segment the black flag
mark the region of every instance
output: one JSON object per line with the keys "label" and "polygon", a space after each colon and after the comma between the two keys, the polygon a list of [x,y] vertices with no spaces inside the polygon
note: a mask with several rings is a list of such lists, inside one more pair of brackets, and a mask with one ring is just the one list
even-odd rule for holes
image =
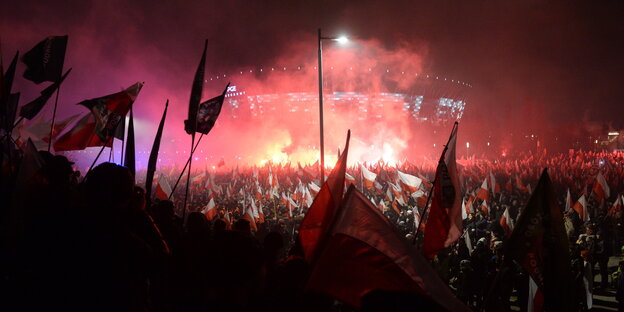
{"label": "black flag", "polygon": [[61,77],[67,44],[68,36],[50,36],[39,43],[22,57],[22,62],[28,67],[24,73],[24,78],[32,81],[37,84],[45,81],[56,82]]}
{"label": "black flag", "polygon": [[135,166],[135,140],[134,131],[133,114],[133,110],[131,106],[130,111],[130,116],[129,120],[127,138],[125,155],[124,164],[132,173],[134,177],[136,171]]}
{"label": "black flag", "polygon": [[509,239],[505,244],[503,267],[509,268],[514,267],[514,263],[518,264],[524,268],[538,286],[544,297],[544,311],[574,311],[573,290],[572,285],[574,285],[570,265],[570,258],[568,242],[563,219],[563,215],[557,203],[552,184],[545,168],[540,179],[525,208],[519,216]]}
{"label": "black flag", "polygon": [[222,105],[229,86],[229,82],[225,89],[221,95],[213,98],[200,104],[197,113],[196,132],[204,134],[208,134],[214,126],[219,115],[221,111]]}
{"label": "black flag", "polygon": [[19,98],[19,94],[11,94],[12,85],[13,83],[16,65],[18,57],[18,53],[16,53],[5,74],[0,63],[0,128],[3,128],[8,131],[8,130],[12,129],[15,115],[15,110],[17,106],[17,101]]}
{"label": "black flag", "polygon": [[189,134],[195,135],[193,134],[198,131],[196,131],[196,123],[197,117],[198,107],[200,103],[203,89],[204,80],[204,76],[206,56],[207,44],[207,40],[206,40],[202,56],[196,72],[192,87],[190,101],[189,100],[188,118],[185,122],[185,131]]}
{"label": "black flag", "polygon": [[54,93],[60,86],[61,84],[71,71],[71,67],[58,81],[52,84],[46,88],[42,91],[41,90],[41,95],[29,103],[23,106],[20,110],[20,116],[21,116],[31,121],[41,110]]}
{"label": "black flag", "polygon": [[12,129],[14,124],[19,100],[20,96],[20,93],[11,93],[8,97],[5,103],[5,107],[4,123],[3,128],[8,129]]}
{"label": "black flag", "polygon": [[3,83],[2,87],[1,87],[3,91],[0,95],[4,94],[9,95],[12,89],[12,85],[14,80],[16,66],[19,53],[17,51],[11,63],[4,74],[2,83]]}
{"label": "black flag", "polygon": [[157,131],[151,151],[147,169],[146,180],[146,190],[147,198],[151,200],[151,192],[153,180],[156,168],[159,150],[162,134],[167,113],[168,105],[168,99]]}

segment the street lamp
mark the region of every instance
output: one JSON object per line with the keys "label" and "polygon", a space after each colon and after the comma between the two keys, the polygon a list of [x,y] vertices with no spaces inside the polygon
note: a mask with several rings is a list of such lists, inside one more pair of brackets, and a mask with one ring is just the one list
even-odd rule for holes
{"label": "street lamp", "polygon": [[324,167],[324,141],[323,118],[323,84],[322,61],[322,40],[335,40],[342,44],[348,42],[348,38],[346,36],[334,37],[323,37],[321,33],[321,29],[319,27],[318,32],[318,66],[319,88],[319,103],[320,145],[320,170],[321,178],[320,176],[321,185],[325,182]]}

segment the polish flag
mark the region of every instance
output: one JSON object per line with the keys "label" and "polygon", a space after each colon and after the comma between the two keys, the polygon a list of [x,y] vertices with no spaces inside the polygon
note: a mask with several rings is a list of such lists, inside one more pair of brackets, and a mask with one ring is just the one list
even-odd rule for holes
{"label": "polish flag", "polygon": [[600,171],[597,176],[593,187],[593,191],[596,195],[597,201],[600,202],[610,197],[610,189],[604,177]]}
{"label": "polish flag", "polygon": [[201,212],[202,213],[205,215],[208,220],[213,220],[216,215],[217,217],[217,211],[214,199],[210,199],[210,200],[207,205]]}
{"label": "polish flag", "polygon": [[445,311],[471,311],[468,307],[456,298],[449,288],[439,277],[428,263],[411,244],[406,243],[404,238],[392,223],[374,207],[355,187],[351,186],[346,194],[340,210],[332,220],[332,227],[324,237],[324,244],[317,262],[311,266],[310,274],[306,287],[310,291],[322,293],[345,303],[356,310],[361,309],[361,296],[372,289],[386,291],[397,291],[418,294],[435,302]]}
{"label": "polish flag", "polygon": [[622,211],[622,206],[621,197],[618,196],[616,201],[612,206],[609,211],[607,215],[610,216],[615,216],[617,213]]}
{"label": "polish flag", "polygon": [[571,197],[570,191],[568,187],[567,192],[566,200],[565,204],[565,208],[564,212],[569,212],[572,207],[573,203]]}
{"label": "polish flag", "polygon": [[375,180],[377,176],[378,175],[368,170],[364,165],[360,164],[360,166],[362,174],[364,186],[365,188],[370,189],[375,185]]}
{"label": "polish flag", "polygon": [[349,183],[351,183],[355,184],[356,182],[355,178],[349,174],[347,173],[345,173],[345,184],[346,182],[348,186]]}
{"label": "polish flag", "polygon": [[485,201],[482,201],[480,208],[482,212],[486,214],[487,215],[489,215],[489,207],[487,201],[483,200]]}
{"label": "polish flag", "polygon": [[397,169],[397,172],[400,183],[411,192],[413,192],[417,191],[422,183],[422,179],[412,175],[404,173]]}
{"label": "polish flag", "polygon": [[529,291],[527,311],[530,312],[541,312],[543,307],[544,299],[542,291],[540,290],[538,286],[533,279],[534,278],[529,277]]}
{"label": "polish flag", "polygon": [[513,223],[511,217],[510,217],[508,208],[506,208],[500,220],[500,224],[504,231],[505,231],[505,235],[508,237],[510,236],[512,231],[513,231]]}
{"label": "polish flag", "polygon": [[582,221],[585,222],[589,220],[589,215],[587,209],[587,203],[585,197],[585,195],[582,195],[577,201],[572,208],[579,216]]}
{"label": "polish flag", "polygon": [[[167,200],[172,191],[166,177],[161,174],[158,180],[156,187],[154,196],[162,200]],[[173,196],[171,198],[173,201]]]}
{"label": "polish flag", "polygon": [[487,178],[483,180],[483,182],[476,196],[476,197],[485,201],[489,201],[489,194]]}

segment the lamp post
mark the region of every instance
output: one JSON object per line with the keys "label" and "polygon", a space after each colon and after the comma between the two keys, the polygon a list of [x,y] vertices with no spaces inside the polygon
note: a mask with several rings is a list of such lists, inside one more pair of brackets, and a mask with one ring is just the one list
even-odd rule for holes
{"label": "lamp post", "polygon": [[319,88],[319,114],[320,136],[320,177],[321,185],[325,182],[324,166],[324,137],[323,106],[323,83],[322,60],[322,40],[335,40],[340,43],[344,43],[348,42],[348,38],[344,36],[338,37],[323,37],[321,33],[321,29],[319,27],[318,32],[318,66]]}

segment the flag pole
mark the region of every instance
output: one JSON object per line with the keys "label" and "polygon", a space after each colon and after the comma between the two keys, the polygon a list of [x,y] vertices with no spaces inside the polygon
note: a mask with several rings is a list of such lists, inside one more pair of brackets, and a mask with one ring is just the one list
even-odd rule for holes
{"label": "flag pole", "polygon": [[56,114],[59,96],[61,84],[59,83],[58,87],[56,91],[55,103],[54,106],[52,120],[51,124],[50,131],[48,146],[47,151],[50,152],[52,139],[53,137],[53,132],[55,121]]}
{"label": "flag pole", "polygon": [[122,144],[120,152],[120,161],[123,166],[124,158],[124,157],[126,134],[126,120],[125,116],[123,120],[124,126],[124,131],[123,133],[121,142]]}
{"label": "flag pole", "polygon": [[[176,182],[173,187],[170,195],[169,196],[168,200],[170,200],[170,199],[178,185],[187,167],[188,166],[192,156],[191,155],[187,161]],[[193,151],[195,151],[204,135],[203,132],[202,134],[199,138],[197,143],[194,148]]]}
{"label": "flag pole", "polygon": [[101,148],[99,152],[91,165],[85,174],[85,179],[86,177],[86,175],[92,170],[96,163],[102,153],[104,149],[112,139],[113,136],[109,136],[109,137],[105,143]]}

